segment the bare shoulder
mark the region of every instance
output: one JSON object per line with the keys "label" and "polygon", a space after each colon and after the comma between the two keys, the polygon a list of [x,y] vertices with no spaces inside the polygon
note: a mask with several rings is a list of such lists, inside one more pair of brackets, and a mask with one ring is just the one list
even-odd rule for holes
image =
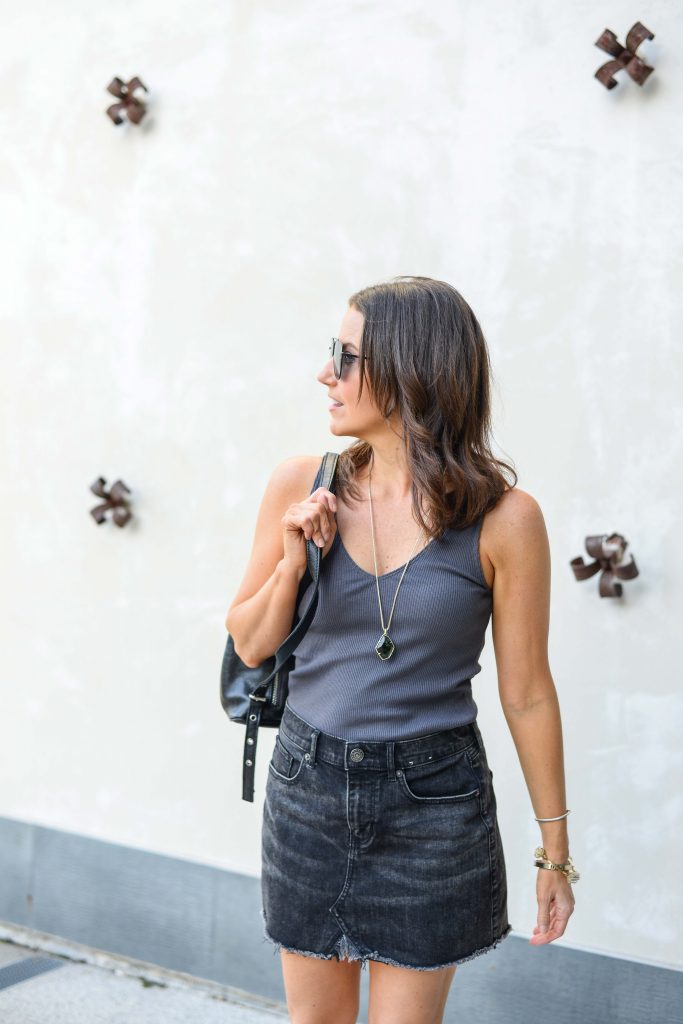
{"label": "bare shoulder", "polygon": [[276,465],[271,475],[270,485],[287,496],[291,495],[291,502],[302,500],[309,495],[321,463],[321,456],[296,455],[288,457]]}
{"label": "bare shoulder", "polygon": [[528,492],[516,486],[506,490],[496,506],[486,514],[482,528],[480,545],[483,566],[487,580],[491,586],[496,570],[505,565],[509,565],[522,558],[545,556],[548,552],[548,539],[544,516],[538,501]]}

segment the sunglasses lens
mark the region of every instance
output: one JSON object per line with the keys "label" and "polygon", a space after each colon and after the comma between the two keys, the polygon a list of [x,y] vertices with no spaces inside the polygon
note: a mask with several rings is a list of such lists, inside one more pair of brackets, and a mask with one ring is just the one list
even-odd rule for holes
{"label": "sunglasses lens", "polygon": [[342,352],[342,348],[339,340],[335,338],[332,341],[330,345],[330,353],[333,359],[334,370],[336,378],[340,380],[341,374]]}

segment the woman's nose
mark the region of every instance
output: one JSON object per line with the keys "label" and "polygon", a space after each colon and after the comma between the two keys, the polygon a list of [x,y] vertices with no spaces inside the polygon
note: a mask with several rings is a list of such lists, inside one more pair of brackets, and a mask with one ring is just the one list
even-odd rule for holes
{"label": "woman's nose", "polygon": [[317,379],[322,383],[324,383],[334,376],[333,369],[333,362],[331,356],[317,375]]}

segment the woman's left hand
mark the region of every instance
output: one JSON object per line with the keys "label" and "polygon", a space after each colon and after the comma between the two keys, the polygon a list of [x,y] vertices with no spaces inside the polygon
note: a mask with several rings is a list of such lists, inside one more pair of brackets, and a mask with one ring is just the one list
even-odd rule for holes
{"label": "woman's left hand", "polygon": [[563,872],[557,870],[538,868],[536,888],[538,907],[537,923],[530,943],[536,945],[548,943],[563,935],[568,921],[574,909],[575,901],[571,886]]}

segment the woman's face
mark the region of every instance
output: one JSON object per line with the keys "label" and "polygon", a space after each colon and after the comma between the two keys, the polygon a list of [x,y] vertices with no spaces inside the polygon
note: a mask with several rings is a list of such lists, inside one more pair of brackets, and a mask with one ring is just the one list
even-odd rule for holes
{"label": "woman's face", "polygon": [[[330,357],[317,377],[327,390],[331,433],[341,435],[357,437],[364,440],[370,440],[370,435],[376,432],[378,427],[386,428],[387,422],[372,401],[368,376],[366,372],[362,397],[358,401],[357,394],[360,382],[360,359],[342,357],[342,377],[338,380],[335,376],[332,357]],[[358,310],[348,307],[342,320],[338,336],[343,343],[342,352],[358,357],[364,317]],[[333,401],[341,404],[334,406]]]}

